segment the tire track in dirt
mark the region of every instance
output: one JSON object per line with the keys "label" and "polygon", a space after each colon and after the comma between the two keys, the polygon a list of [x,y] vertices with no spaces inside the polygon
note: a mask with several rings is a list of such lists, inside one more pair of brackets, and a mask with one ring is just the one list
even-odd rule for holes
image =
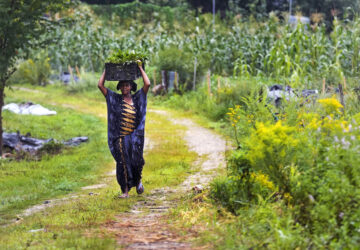
{"label": "tire track in dirt", "polygon": [[[117,242],[120,246],[126,249],[201,249],[198,247],[194,247],[186,241],[185,237],[170,229],[167,220],[166,213],[168,209],[177,206],[176,202],[172,201],[170,197],[174,192],[182,195],[189,191],[196,185],[207,185],[217,174],[216,169],[225,167],[225,161],[226,141],[218,135],[207,129],[199,126],[189,119],[183,118],[173,118],[168,112],[160,110],[148,110],[151,112],[166,116],[171,122],[185,126],[187,130],[184,138],[190,150],[195,151],[198,155],[198,159],[192,164],[201,168],[198,172],[190,176],[181,184],[175,188],[171,188],[167,187],[153,190],[149,195],[144,196],[144,200],[136,203],[130,212],[117,215],[115,220],[109,222],[104,225],[105,229],[115,234]],[[190,232],[190,238],[196,236],[195,232]]]}

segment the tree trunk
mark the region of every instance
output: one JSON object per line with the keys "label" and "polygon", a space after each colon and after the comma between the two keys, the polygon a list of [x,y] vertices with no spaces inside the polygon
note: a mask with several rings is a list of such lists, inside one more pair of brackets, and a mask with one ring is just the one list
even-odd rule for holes
{"label": "tree trunk", "polygon": [[0,157],[2,157],[3,153],[3,134],[2,117],[2,108],[4,104],[4,92],[5,84],[6,80],[2,80],[0,83]]}

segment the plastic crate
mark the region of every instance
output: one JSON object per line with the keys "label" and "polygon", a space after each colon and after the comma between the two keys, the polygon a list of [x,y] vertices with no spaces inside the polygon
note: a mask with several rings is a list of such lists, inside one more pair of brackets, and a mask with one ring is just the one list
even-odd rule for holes
{"label": "plastic crate", "polygon": [[[105,63],[105,68],[106,72],[105,76],[105,80],[111,81],[130,80],[135,80],[141,77],[141,72],[136,63],[125,64],[121,64]],[[143,64],[143,68],[145,68],[144,66]]]}

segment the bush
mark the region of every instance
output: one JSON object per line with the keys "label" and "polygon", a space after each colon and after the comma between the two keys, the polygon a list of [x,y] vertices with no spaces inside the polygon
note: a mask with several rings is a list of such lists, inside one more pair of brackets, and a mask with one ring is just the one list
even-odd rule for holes
{"label": "bush", "polygon": [[[256,113],[260,110],[253,109],[253,120],[247,121],[251,104],[244,107],[237,106],[231,109],[228,114],[235,130],[242,135],[242,148],[234,151],[228,160],[228,177],[212,184],[212,197],[237,215],[242,208],[263,200],[274,202],[278,199],[284,200],[293,216],[293,223],[299,223],[306,233],[306,237],[310,239],[308,246],[336,248],[352,247],[360,244],[360,238],[356,231],[360,225],[360,211],[359,207],[360,195],[360,169],[359,144],[360,128],[360,113],[346,118],[341,111],[343,107],[335,97],[321,99],[313,106],[287,105],[279,116],[280,121],[276,122],[270,119],[266,122],[261,121],[262,117]],[[242,134],[242,129],[247,126],[247,134]]]}
{"label": "bush", "polygon": [[[180,48],[174,45],[169,46],[164,48],[159,51],[154,63],[158,69],[158,70],[175,71],[179,74],[179,80],[180,88],[185,89],[191,89],[193,81],[195,56],[190,52]],[[210,57],[206,54],[199,54],[197,57],[197,68],[196,75],[197,83],[199,83],[206,71],[209,67]]]}
{"label": "bush", "polygon": [[252,171],[252,166],[249,160],[245,156],[243,151],[233,151],[232,155],[228,159],[227,165],[228,171],[228,177],[215,180],[211,184],[211,197],[220,203],[230,211],[236,214],[241,213],[239,209],[245,206],[247,207],[251,205],[254,199],[256,200],[262,197],[268,199],[272,198],[277,189],[273,183],[269,179],[266,175]]}
{"label": "bush", "polygon": [[189,53],[185,53],[180,49],[175,46],[170,46],[159,51],[155,64],[159,70],[174,71],[176,71],[179,75],[179,83],[185,84],[189,81],[190,77],[189,68],[189,63],[191,66],[191,56]]}
{"label": "bush", "polygon": [[33,85],[39,85],[44,86],[49,83],[49,79],[51,72],[51,67],[49,62],[50,60],[48,56],[46,51],[42,51],[35,56],[35,59],[29,59],[21,63],[18,67],[18,69],[14,74],[10,80],[13,83],[29,83]]}

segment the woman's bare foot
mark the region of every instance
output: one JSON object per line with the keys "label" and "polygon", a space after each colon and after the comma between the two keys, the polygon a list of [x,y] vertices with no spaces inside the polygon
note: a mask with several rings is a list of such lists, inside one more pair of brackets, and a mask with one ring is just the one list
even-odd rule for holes
{"label": "woman's bare foot", "polygon": [[123,194],[118,196],[118,198],[128,198],[129,197],[128,192],[128,187],[127,189],[126,187],[125,192],[123,192]]}
{"label": "woman's bare foot", "polygon": [[118,198],[124,199],[122,198],[128,198],[129,197],[128,193],[123,193],[123,194],[118,196]]}

